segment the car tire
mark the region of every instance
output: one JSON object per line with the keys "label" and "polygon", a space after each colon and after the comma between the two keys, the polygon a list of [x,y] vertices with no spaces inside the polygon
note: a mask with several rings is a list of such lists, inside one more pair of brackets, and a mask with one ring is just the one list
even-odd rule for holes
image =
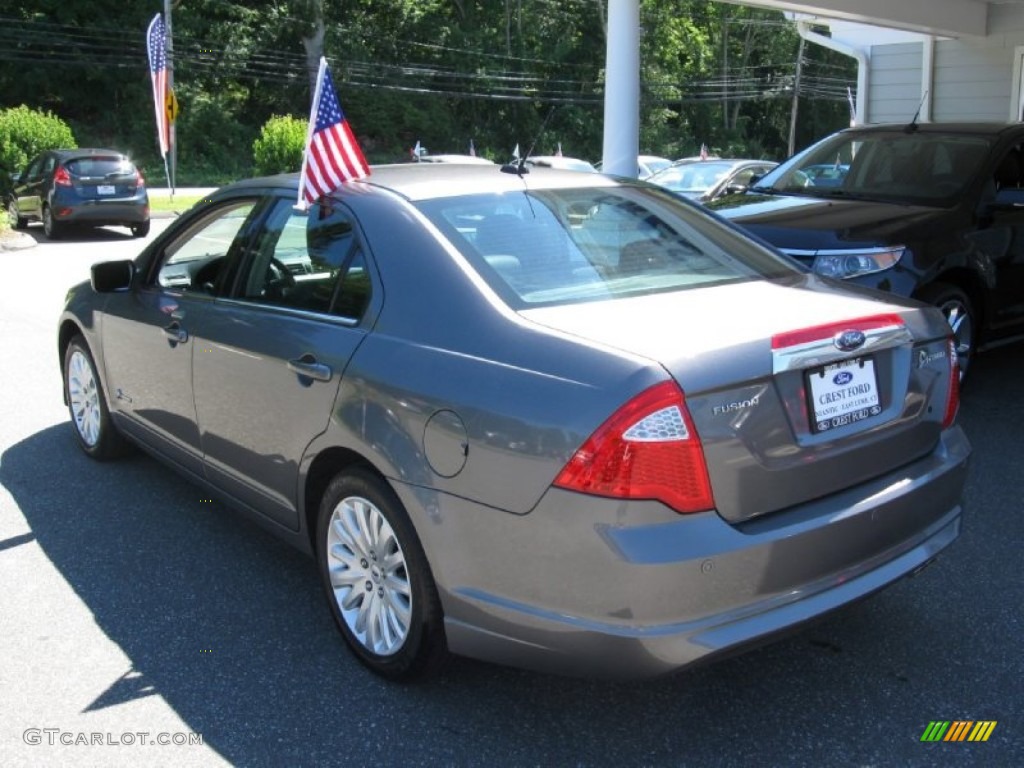
{"label": "car tire", "polygon": [[94,361],[87,345],[81,336],[75,336],[70,342],[65,352],[63,371],[65,398],[78,443],[86,454],[97,460],[104,460],[118,457],[126,452],[128,444],[112,423],[107,402]]}
{"label": "car tire", "polygon": [[134,223],[130,225],[130,229],[133,236],[137,238],[143,238],[149,235],[150,229],[150,220],[146,220],[146,221]]}
{"label": "car tire", "polygon": [[427,560],[405,508],[387,482],[367,468],[355,467],[336,476],[328,486],[320,502],[316,539],[317,563],[333,618],[355,656],[374,673],[393,680],[409,680],[435,672],[447,654],[440,601]]}
{"label": "car tire", "polygon": [[51,209],[49,205],[43,205],[42,216],[44,232],[47,238],[51,240],[55,240],[60,239],[64,231],[64,225],[57,221],[53,218]]}
{"label": "car tire", "polygon": [[940,309],[950,324],[957,350],[961,383],[965,379],[974,358],[977,335],[977,319],[970,297],[961,289],[955,285],[944,283],[933,283],[925,288],[918,296],[919,299]]}
{"label": "car tire", "polygon": [[20,230],[26,229],[28,225],[28,220],[20,215],[17,208],[17,203],[13,200],[8,203],[8,216],[11,227]]}

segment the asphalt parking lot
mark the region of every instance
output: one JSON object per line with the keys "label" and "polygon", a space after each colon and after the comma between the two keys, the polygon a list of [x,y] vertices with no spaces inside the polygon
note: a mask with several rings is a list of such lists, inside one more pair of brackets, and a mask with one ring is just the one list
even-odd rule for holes
{"label": "asphalt parking lot", "polygon": [[[1024,576],[1020,551],[1024,536],[1024,502],[1018,485],[1024,416],[1024,346],[1006,347],[979,358],[965,393],[960,420],[975,446],[962,535],[947,554],[917,576],[777,643],[667,679],[628,685],[544,676],[455,658],[439,678],[416,685],[391,685],[370,675],[348,654],[327,613],[312,562],[216,503],[151,459],[140,455],[108,465],[91,462],[76,448],[64,410],[54,334],[63,292],[97,260],[132,256],[140,245],[120,229],[51,244],[33,227],[37,247],[0,251],[0,552],[0,762],[3,766],[90,765],[603,766],[1008,766],[1024,764]],[[923,731],[934,720],[996,721],[991,737],[984,743],[921,743]]]}

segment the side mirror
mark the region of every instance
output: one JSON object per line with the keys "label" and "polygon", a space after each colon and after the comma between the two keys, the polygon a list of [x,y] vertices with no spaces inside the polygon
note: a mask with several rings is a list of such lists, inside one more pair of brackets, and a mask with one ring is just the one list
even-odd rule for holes
{"label": "side mirror", "polygon": [[134,273],[134,263],[130,260],[121,260],[97,263],[91,267],[91,276],[90,280],[93,290],[98,293],[106,293],[127,290],[131,285]]}
{"label": "side mirror", "polygon": [[723,190],[722,195],[739,194],[747,191],[749,185],[735,183],[727,185],[725,189]]}

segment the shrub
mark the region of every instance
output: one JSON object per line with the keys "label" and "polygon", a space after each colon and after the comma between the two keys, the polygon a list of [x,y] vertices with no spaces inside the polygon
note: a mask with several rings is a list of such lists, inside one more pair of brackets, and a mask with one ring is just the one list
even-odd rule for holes
{"label": "shrub", "polygon": [[76,148],[77,144],[71,129],[64,121],[49,112],[42,112],[22,106],[0,110],[0,177],[6,178],[8,174],[23,170],[30,159],[42,151],[59,148]]}
{"label": "shrub", "polygon": [[290,116],[273,116],[263,125],[260,136],[253,143],[254,168],[257,175],[268,175],[287,172],[295,172],[300,170],[307,131],[307,122]]}

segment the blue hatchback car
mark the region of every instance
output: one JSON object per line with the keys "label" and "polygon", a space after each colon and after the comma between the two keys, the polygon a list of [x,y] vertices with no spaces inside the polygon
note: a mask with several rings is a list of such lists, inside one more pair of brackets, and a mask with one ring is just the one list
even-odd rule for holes
{"label": "blue hatchback car", "polygon": [[114,150],[90,148],[50,150],[37,155],[22,172],[13,176],[13,188],[6,205],[12,228],[24,229],[31,221],[41,221],[48,239],[57,239],[73,225],[90,226],[118,225],[128,227],[135,237],[146,237],[150,228],[149,201],[143,176],[127,156]]}

